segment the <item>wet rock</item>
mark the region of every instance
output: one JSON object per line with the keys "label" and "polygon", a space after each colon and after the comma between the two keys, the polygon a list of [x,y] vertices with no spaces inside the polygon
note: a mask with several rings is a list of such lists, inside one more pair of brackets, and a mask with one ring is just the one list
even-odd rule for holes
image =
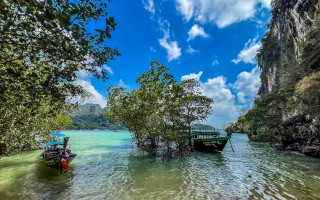
{"label": "wet rock", "polygon": [[283,145],[279,143],[275,143],[277,144],[274,144],[275,149],[279,150],[283,150]]}
{"label": "wet rock", "polygon": [[307,146],[303,148],[302,153],[309,156],[320,157],[320,148],[317,146]]}
{"label": "wet rock", "polygon": [[291,145],[285,148],[287,149],[285,150],[298,151],[302,149],[300,144],[299,143],[295,143]]}

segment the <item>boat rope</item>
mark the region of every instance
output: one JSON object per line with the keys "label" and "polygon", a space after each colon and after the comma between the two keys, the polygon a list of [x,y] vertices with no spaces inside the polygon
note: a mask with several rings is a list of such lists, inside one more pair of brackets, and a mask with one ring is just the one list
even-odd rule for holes
{"label": "boat rope", "polygon": [[233,153],[234,153],[234,149],[232,143],[231,144],[231,139],[229,139],[230,145]]}

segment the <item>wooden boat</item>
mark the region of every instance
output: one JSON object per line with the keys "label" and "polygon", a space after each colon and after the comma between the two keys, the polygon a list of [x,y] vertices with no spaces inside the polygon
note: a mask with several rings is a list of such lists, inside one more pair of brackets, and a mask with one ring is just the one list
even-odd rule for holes
{"label": "wooden boat", "polygon": [[191,134],[192,136],[191,140],[192,148],[199,151],[218,152],[222,152],[225,146],[229,140],[231,136],[231,133],[229,133],[224,136],[220,136],[220,134],[219,130],[192,130]]}
{"label": "wooden boat", "polygon": [[42,162],[48,166],[54,168],[62,170],[61,157],[61,153],[64,152],[68,157],[66,160],[67,163],[69,163],[75,158],[77,154],[72,153],[70,147],[70,145],[68,149],[67,146],[69,138],[70,137],[65,137],[65,135],[61,133],[54,132],[52,135],[54,137],[63,137],[63,141],[58,140],[49,142],[45,144],[45,148],[44,152],[40,155],[39,160],[41,162]]}

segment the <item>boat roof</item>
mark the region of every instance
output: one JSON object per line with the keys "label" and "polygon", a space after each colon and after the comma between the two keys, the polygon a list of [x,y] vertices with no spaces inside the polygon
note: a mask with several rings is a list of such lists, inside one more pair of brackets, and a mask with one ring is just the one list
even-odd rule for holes
{"label": "boat roof", "polygon": [[192,130],[192,132],[191,130],[192,134],[217,134],[221,133],[217,130]]}
{"label": "boat roof", "polygon": [[60,132],[53,132],[52,131],[51,136],[56,137],[65,137],[65,134],[64,134]]}
{"label": "boat roof", "polygon": [[65,144],[61,141],[52,141],[45,144],[46,147],[51,146],[57,145],[61,145]]}

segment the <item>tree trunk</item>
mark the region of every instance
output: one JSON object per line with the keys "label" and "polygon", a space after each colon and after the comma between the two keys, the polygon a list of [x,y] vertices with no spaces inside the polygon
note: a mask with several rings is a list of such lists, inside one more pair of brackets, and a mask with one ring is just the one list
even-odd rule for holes
{"label": "tree trunk", "polygon": [[189,126],[188,129],[188,133],[189,145],[191,148],[191,126]]}

